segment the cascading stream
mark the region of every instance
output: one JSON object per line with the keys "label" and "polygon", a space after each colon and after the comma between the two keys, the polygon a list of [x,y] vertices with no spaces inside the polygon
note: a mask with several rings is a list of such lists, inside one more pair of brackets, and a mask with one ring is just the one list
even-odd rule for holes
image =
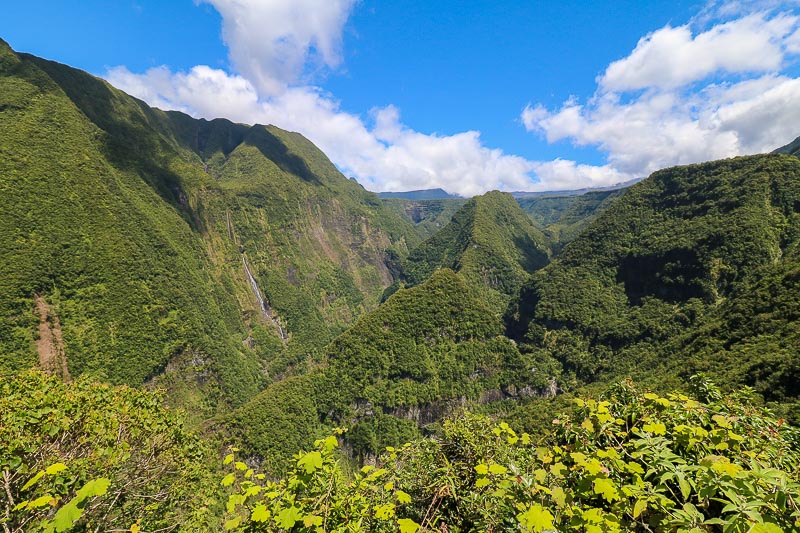
{"label": "cascading stream", "polygon": [[[278,320],[274,317],[271,309],[264,297],[249,267],[243,246],[239,246],[245,272],[252,291],[257,300],[264,317],[272,323],[279,335],[285,347],[288,340],[288,336],[284,331]],[[236,239],[233,226],[230,215],[226,208],[226,219],[229,236],[232,241],[236,244]]]}
{"label": "cascading stream", "polygon": [[288,339],[280,324],[272,315],[270,307],[267,304],[249,267],[245,254],[242,252],[242,257],[244,268],[252,290],[258,302],[263,314],[276,328],[282,340],[285,344]]}

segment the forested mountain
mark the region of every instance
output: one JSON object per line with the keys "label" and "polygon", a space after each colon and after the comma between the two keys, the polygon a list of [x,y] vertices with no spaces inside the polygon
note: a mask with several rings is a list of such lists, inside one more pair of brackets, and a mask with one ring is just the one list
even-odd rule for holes
{"label": "forested mountain", "polygon": [[563,383],[575,384],[608,380],[632,374],[652,377],[653,382],[677,385],[694,371],[708,369],[726,385],[756,385],[770,397],[793,402],[798,398],[795,385],[789,385],[797,367],[795,274],[798,266],[796,251],[800,234],[800,160],[789,156],[767,154],[662,170],[634,186],[599,217],[546,268],[536,273],[523,290],[510,324],[514,334],[532,352],[552,355],[564,365]]}
{"label": "forested mountain", "polygon": [[0,200],[4,208],[0,229],[0,367],[15,371],[35,364],[56,365],[73,378],[85,372],[112,383],[167,385],[175,402],[209,414],[219,404],[239,405],[310,350],[324,345],[366,310],[376,306],[385,287],[393,281],[389,257],[403,257],[418,240],[413,226],[383,207],[376,196],[340,174],[321,152],[299,135],[268,126],[243,126],[224,120],[207,121],[153,109],[84,72],[14,51],[0,42]]}
{"label": "forested mountain", "polygon": [[[800,447],[800,336],[800,162],[794,142],[775,153],[665,169],[623,190],[518,199],[497,191],[468,199],[382,199],[341,174],[324,154],[298,133],[156,110],[79,70],[13,51],[0,40],[0,444],[5,487],[0,522],[12,531],[64,531],[70,528],[220,530],[257,531],[427,531],[518,530],[667,531],[726,525],[733,531],[789,531],[799,526],[797,457]],[[463,411],[507,418],[516,429]],[[214,465],[223,462],[233,470],[219,480]],[[186,423],[163,403],[187,410]],[[574,398],[578,411],[561,413]],[[140,389],[164,388],[164,397]],[[760,409],[764,402],[783,420]]]}
{"label": "forested mountain", "polygon": [[623,195],[626,189],[617,189],[606,191],[589,191],[581,194],[567,195],[545,195],[516,198],[522,208],[531,218],[535,226],[541,230],[548,240],[554,252],[558,252],[563,246],[577,237],[590,222],[611,205],[615,200]]}
{"label": "forested mountain", "polygon": [[[498,296],[514,296],[529,274],[546,265],[549,259],[549,252],[544,236],[533,224],[510,194],[494,191],[471,199],[458,210],[447,225],[412,251],[403,264],[403,275],[408,284],[415,285],[426,279],[438,268],[448,268],[458,271],[468,280],[479,287],[486,287]],[[506,302],[507,298],[500,298],[500,302]]]}

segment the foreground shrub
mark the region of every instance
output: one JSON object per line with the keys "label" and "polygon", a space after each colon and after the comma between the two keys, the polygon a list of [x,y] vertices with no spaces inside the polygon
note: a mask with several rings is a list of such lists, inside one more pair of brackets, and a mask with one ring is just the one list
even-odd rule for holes
{"label": "foreground shrub", "polygon": [[159,395],[126,387],[111,387],[80,379],[70,385],[38,372],[31,372],[0,381],[0,475],[2,511],[0,524],[5,532],[64,531],[75,528],[90,531],[122,530],[143,531],[185,529],[202,525],[206,513],[202,495],[213,482],[208,481],[207,457],[199,440],[185,429],[176,414],[165,409]]}
{"label": "foreground shrub", "polygon": [[296,455],[293,471],[283,479],[270,481],[230,455],[225,461],[234,467],[221,483],[234,489],[228,500],[226,528],[250,531],[448,531],[584,531],[779,532],[800,530],[800,485],[798,481],[800,438],[797,431],[749,402],[745,394],[723,397],[712,385],[697,378],[695,399],[679,393],[664,397],[639,391],[626,381],[599,399],[579,399],[575,413],[556,419],[553,434],[537,444],[526,434],[519,435],[506,424],[495,425],[486,418],[468,416],[447,422],[441,437],[420,440],[397,449],[389,448],[378,467],[366,466],[349,481],[337,460],[335,437],[317,441],[315,450]]}

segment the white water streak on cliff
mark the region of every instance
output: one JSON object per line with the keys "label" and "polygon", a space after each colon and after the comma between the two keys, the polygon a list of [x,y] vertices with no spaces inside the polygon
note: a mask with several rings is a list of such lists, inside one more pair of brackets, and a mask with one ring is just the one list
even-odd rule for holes
{"label": "white water streak on cliff", "polygon": [[288,338],[280,324],[273,316],[270,308],[266,302],[255,279],[250,270],[247,262],[246,255],[242,254],[243,265],[252,290],[258,302],[263,314],[275,327],[284,344],[285,344]]}

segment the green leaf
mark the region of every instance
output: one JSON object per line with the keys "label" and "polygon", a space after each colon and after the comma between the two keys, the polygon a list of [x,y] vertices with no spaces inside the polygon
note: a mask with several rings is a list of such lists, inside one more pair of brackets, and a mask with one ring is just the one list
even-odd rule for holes
{"label": "green leaf", "polygon": [[42,478],[45,474],[43,471],[40,471],[32,478],[26,483],[25,483],[21,489],[21,491],[23,491],[29,488],[35,484],[38,480]]}
{"label": "green leaf", "polygon": [[235,529],[239,527],[241,521],[241,517],[237,516],[233,518],[228,520],[224,523],[224,529],[228,531],[231,530]]}
{"label": "green leaf", "polygon": [[502,465],[496,464],[497,463],[492,463],[489,467],[489,472],[492,474],[497,475],[501,475],[506,473],[507,472],[507,468]]}
{"label": "green leaf", "polygon": [[411,519],[405,518],[401,518],[403,519],[398,519],[398,524],[400,533],[416,533],[420,528],[419,524],[418,524]]}
{"label": "green leaf", "polygon": [[235,474],[231,473],[222,478],[221,485],[224,487],[230,486],[234,483],[235,479]]}
{"label": "green leaf", "polygon": [[666,435],[666,428],[665,424],[659,423],[652,423],[650,424],[644,424],[642,427],[643,431],[651,433],[655,435]]}
{"label": "green leaf", "polygon": [[27,509],[35,509],[40,507],[44,507],[48,505],[53,501],[53,497],[49,494],[40,497],[34,500],[27,503]]}
{"label": "green leaf", "polygon": [[399,503],[403,504],[407,504],[411,502],[412,501],[411,496],[407,493],[401,490],[397,490],[396,492],[396,496]]}
{"label": "green leaf", "polygon": [[258,504],[252,511],[251,519],[252,521],[261,523],[266,522],[270,517],[272,513],[268,510],[266,506],[262,504]]}
{"label": "green leaf", "polygon": [[641,499],[636,501],[633,511],[632,515],[635,520],[646,510],[648,502]]}
{"label": "green leaf", "polygon": [[520,524],[529,531],[541,532],[545,529],[554,529],[553,521],[554,517],[549,511],[537,504],[533,504],[524,512],[517,515],[517,518]]}
{"label": "green leaf", "polygon": [[323,518],[320,516],[312,515],[308,515],[303,518],[303,524],[306,528],[310,528],[316,526],[321,526],[323,523]]}
{"label": "green leaf", "polygon": [[566,504],[566,494],[562,487],[554,487],[551,491],[551,497],[553,501],[557,507],[564,507]]}
{"label": "green leaf", "polygon": [[691,488],[690,484],[683,475],[678,475],[677,477],[681,493],[684,500],[688,500],[691,494]]}
{"label": "green leaf", "polygon": [[55,463],[47,468],[44,472],[48,475],[54,475],[62,471],[67,469],[66,465],[62,463]]}
{"label": "green leaf", "polygon": [[76,501],[73,499],[67,504],[60,508],[55,515],[52,523],[57,533],[61,533],[72,528],[74,523],[82,516],[82,509],[78,508]]}
{"label": "green leaf", "polygon": [[280,528],[287,529],[291,529],[295,524],[301,517],[301,510],[293,506],[288,508],[284,509],[277,515],[276,520],[277,524]]}
{"label": "green leaf", "polygon": [[298,466],[304,468],[307,474],[311,474],[312,473],[323,466],[323,458],[320,452],[316,451],[307,453],[298,460]]}
{"label": "green leaf", "polygon": [[614,484],[611,480],[603,478],[593,480],[593,489],[595,493],[600,495],[609,502],[611,502],[620,499],[618,492]]}
{"label": "green leaf", "polygon": [[234,460],[234,456],[232,453],[227,455],[226,456],[223,461],[223,464],[226,465],[230,464]]}
{"label": "green leaf", "polygon": [[81,502],[88,498],[105,495],[111,482],[108,478],[99,478],[97,479],[88,481],[77,493],[75,499],[77,502]]}

